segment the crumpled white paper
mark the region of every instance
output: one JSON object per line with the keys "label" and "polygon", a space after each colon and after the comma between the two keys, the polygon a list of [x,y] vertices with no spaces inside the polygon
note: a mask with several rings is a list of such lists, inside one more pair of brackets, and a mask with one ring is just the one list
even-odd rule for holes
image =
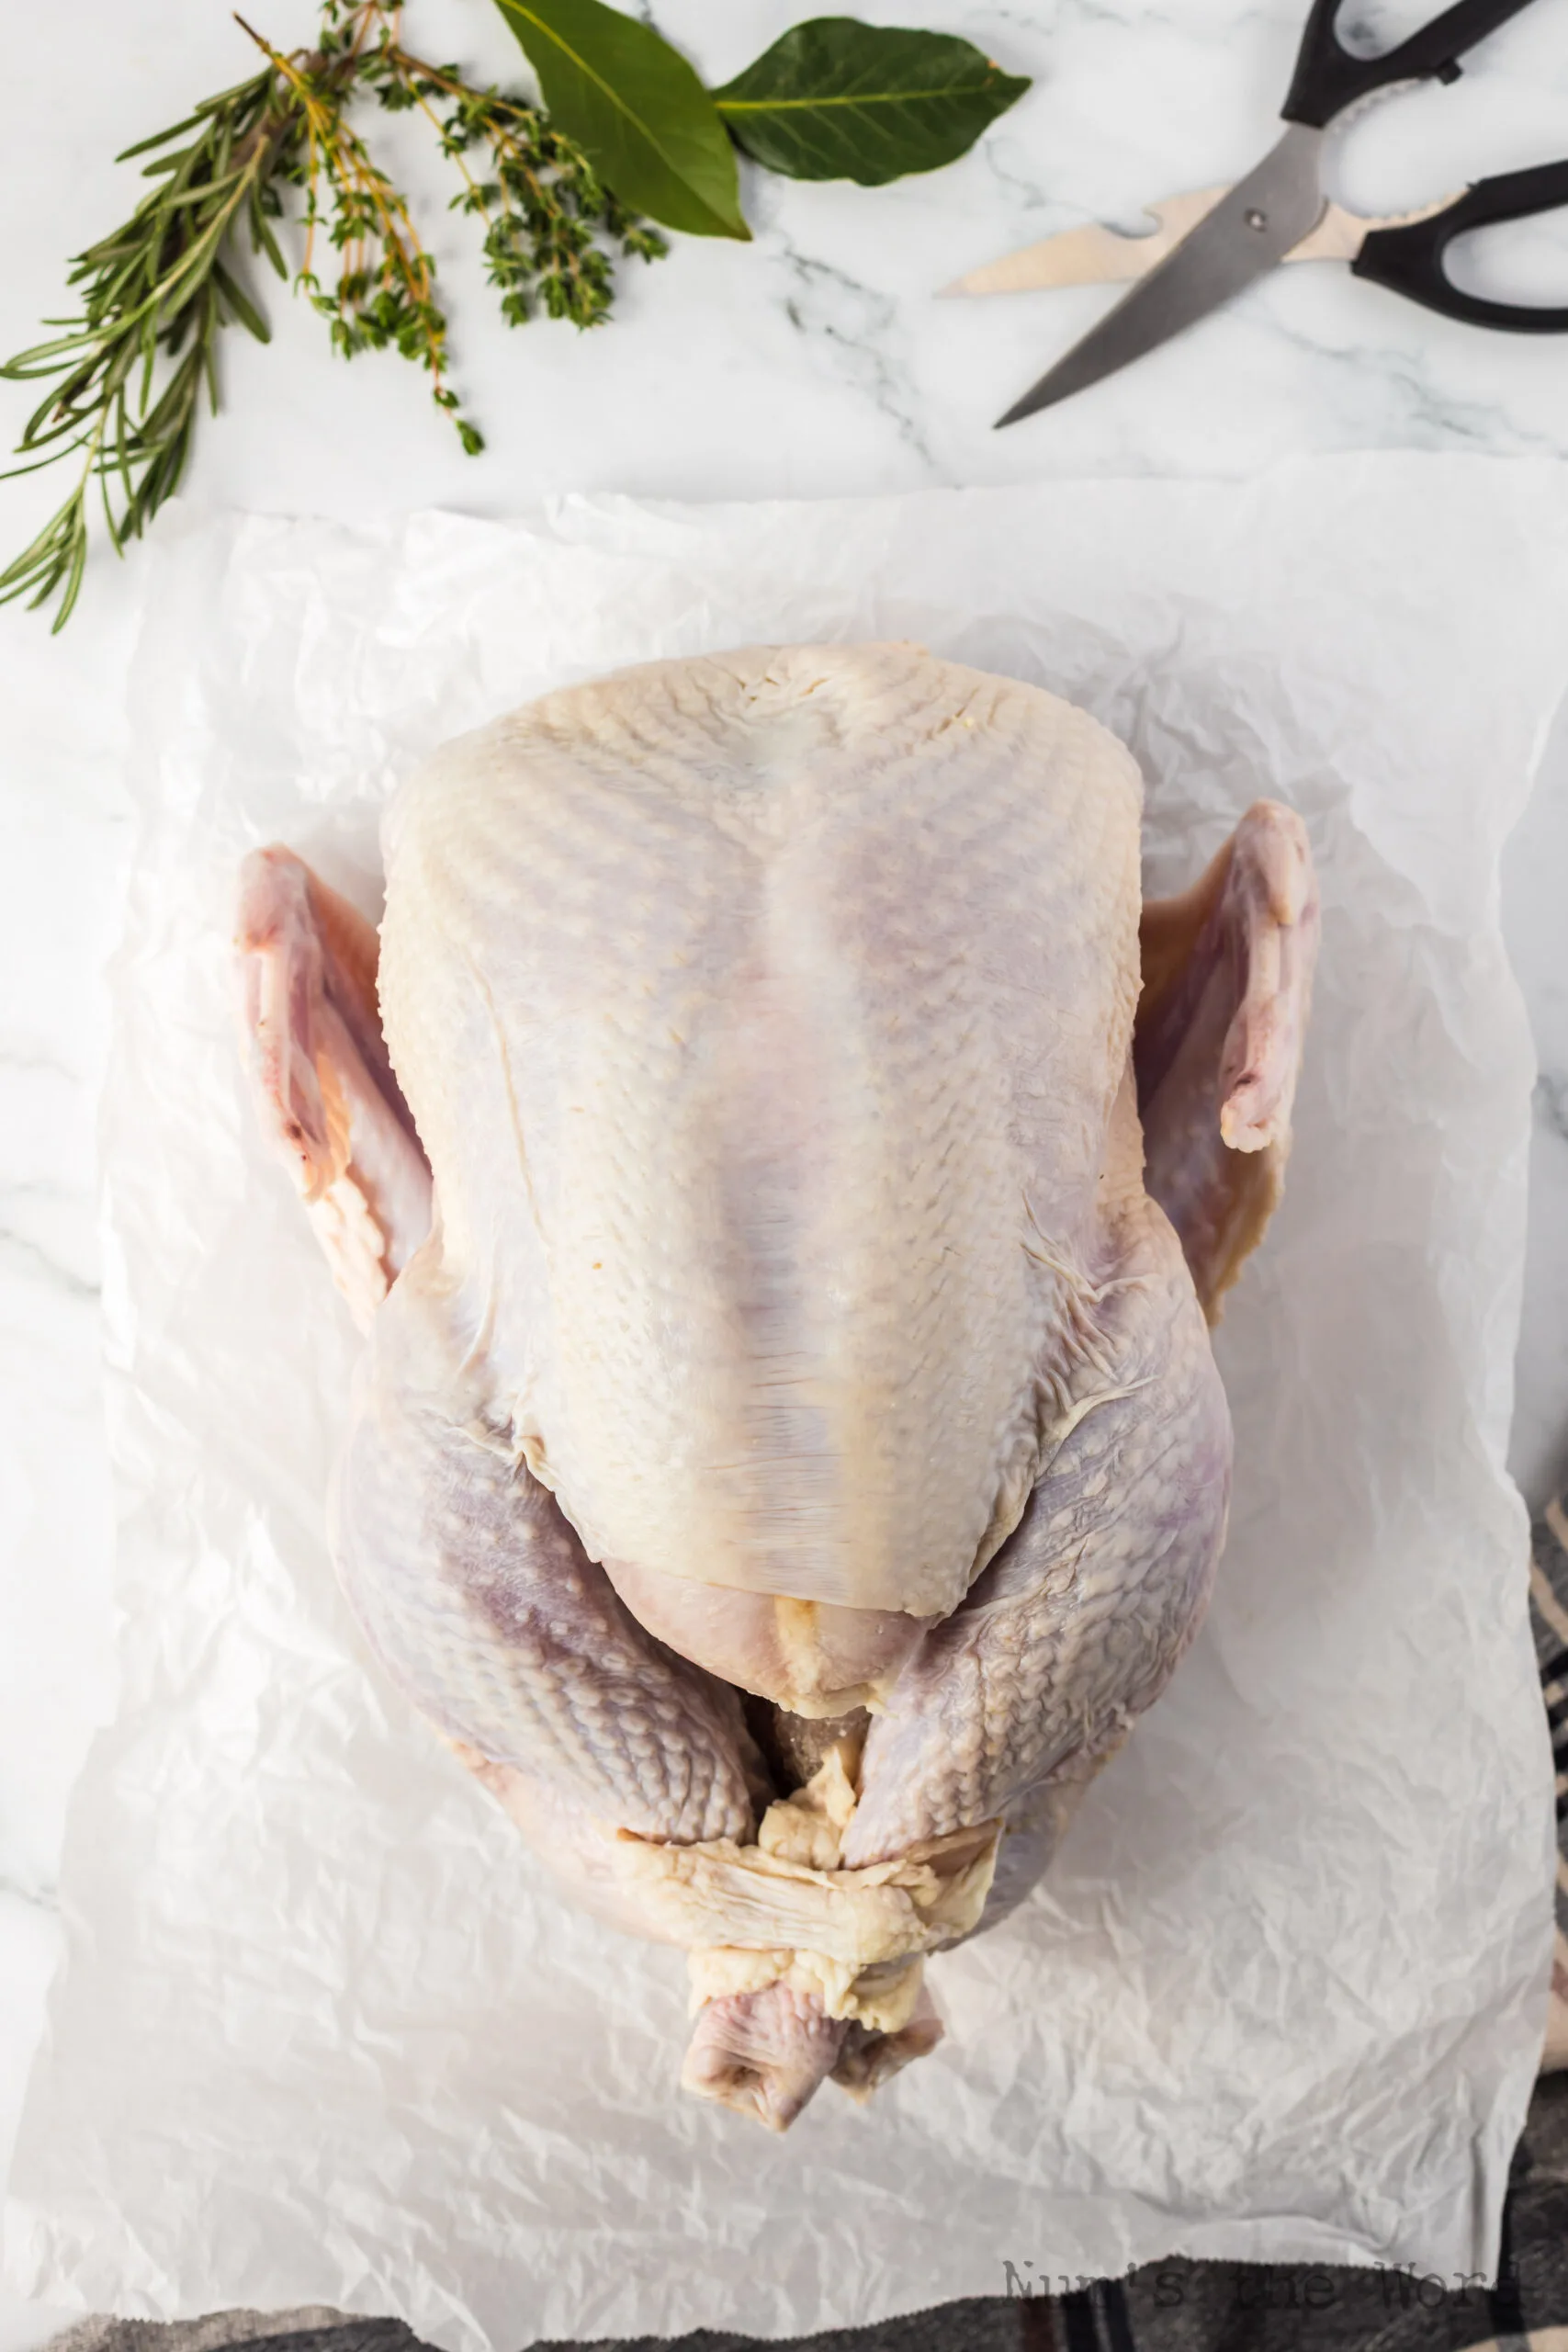
{"label": "crumpled white paper", "polygon": [[[1496,860],[1568,665],[1568,480],[1551,467],[1383,457],[1300,465],[1249,487],[1116,482],[705,510],[566,499],[504,526],[428,514],[362,537],[320,524],[184,515],[163,534],[133,695],[141,821],[105,1125],[114,1438],[122,1503],[123,1698],[74,1801],[66,1877],[72,1949],[14,2165],[8,2260],[24,2290],[91,2308],[172,2316],[227,2303],[395,2312],[455,2352],[555,2336],[729,2325],[787,2334],[1074,2273],[1104,2273],[1168,2253],[1490,2269],[1507,2160],[1538,2055],[1549,1950],[1550,1768],[1526,1626],[1524,1515],[1502,1472],[1521,1255],[1529,1041],[1496,929]],[[437,742],[555,684],[639,660],[757,640],[906,636],[1080,699],[1131,743],[1149,779],[1148,879],[1163,890],[1195,874],[1255,795],[1278,795],[1306,815],[1323,878],[1323,955],[1288,1199],[1218,1338],[1238,1434],[1235,1510],[1211,1619],[1172,1689],[1091,1791],[1053,1875],[1020,1916],[931,1968],[949,2038],[862,2113],[829,2087],[784,2141],[677,2095],[686,1978],[681,1956],[620,1939],[562,1907],[509,1826],[365,1662],[325,1555],[321,1501],[356,1345],[283,1171],[258,1141],[242,1080],[228,961],[233,869],[248,845],[281,837],[374,905],[377,817],[400,777]]]}

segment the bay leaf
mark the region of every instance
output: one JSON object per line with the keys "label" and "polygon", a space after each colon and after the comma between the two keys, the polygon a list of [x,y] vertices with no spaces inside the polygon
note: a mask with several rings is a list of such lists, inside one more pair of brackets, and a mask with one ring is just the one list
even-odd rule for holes
{"label": "bay leaf", "polygon": [[852,18],[829,17],[797,24],[714,96],[722,119],[743,152],[776,172],[803,179],[843,178],[872,186],[944,165],[964,153],[987,126],[1030,88],[1028,78],[1009,75],[963,38],[920,30],[872,27]]}
{"label": "bay leaf", "polygon": [[496,0],[537,74],[545,105],[563,130],[582,147],[604,183],[627,209],[687,233],[749,239],[750,233],[739,208],[735,153],[713,99],[686,59],[650,28],[599,0]]}

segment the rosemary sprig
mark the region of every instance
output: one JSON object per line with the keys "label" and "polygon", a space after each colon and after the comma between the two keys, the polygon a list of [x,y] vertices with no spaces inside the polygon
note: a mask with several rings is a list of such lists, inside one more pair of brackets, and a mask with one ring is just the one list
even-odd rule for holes
{"label": "rosemary sprig", "polygon": [[[295,129],[277,108],[271,69],[201,105],[185,122],[126,152],[129,156],[158,149],[194,130],[191,142],[145,166],[157,184],[127,222],[76,259],[67,283],[81,289],[82,316],[50,322],[68,332],[17,355],[0,373],[18,380],[51,380],[51,389],[28,420],[18,446],[26,473],[83,452],[76,485],[41,531],[0,577],[0,602],[31,593],[34,604],[60,593],[59,628],[75,605],[88,550],[88,490],[96,478],[110,538],[120,550],[174,491],[185,468],[204,384],[216,406],[215,342],[219,327],[234,317],[265,341],[269,332],[224,258],[233,229],[243,222],[254,245],[284,269],[268,214],[276,210],[276,178]],[[158,383],[159,350],[176,364]]]}
{"label": "rosemary sprig", "polygon": [[[623,211],[576,146],[527,101],[469,85],[455,65],[432,66],[400,46],[400,0],[325,0],[317,48],[284,54],[253,33],[267,62],[254,77],[202,103],[185,120],[128,150],[154,184],[126,222],[75,260],[67,280],[81,302],[79,316],[48,322],[66,331],[0,367],[0,377],[51,384],[19,439],[20,474],[78,456],[75,484],[38,536],[0,575],[0,601],[57,602],[57,630],[79,596],[87,555],[89,497],[96,484],[110,541],[120,553],[177,488],[187,461],[204,390],[217,411],[219,330],[235,319],[264,342],[269,328],[241,282],[240,238],[287,277],[277,231],[289,187],[300,190],[304,255],[294,282],[328,322],[334,347],[345,356],[390,347],[423,367],[469,454],[484,446],[447,380],[447,323],[434,292],[435,264],[419,236],[406,198],[377,164],[346,109],[361,92],[389,110],[422,109],[463,179],[453,207],[483,221],[486,268],[509,323],[522,323],[536,306],[586,328],[606,317],[614,293],[608,244],[649,260],[667,250],[659,233]],[[324,283],[314,264],[321,242],[337,254],[336,276]],[[465,160],[482,150],[478,175]]]}

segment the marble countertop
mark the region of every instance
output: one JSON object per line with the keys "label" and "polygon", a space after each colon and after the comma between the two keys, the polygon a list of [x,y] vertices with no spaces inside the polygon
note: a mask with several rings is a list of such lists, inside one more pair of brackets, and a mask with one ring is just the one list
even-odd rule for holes
{"label": "marble countertop", "polygon": [[[344,367],[304,307],[270,289],[271,349],[231,337],[222,417],[205,428],[188,490],[209,502],[357,519],[429,503],[498,514],[545,491],[609,489],[681,498],[796,496],[1104,473],[1242,474],[1301,450],[1393,447],[1568,454],[1568,340],[1499,338],[1431,317],[1328,266],[1280,271],[1223,315],[1118,379],[1005,435],[988,423],[1094,316],[1105,297],[1088,289],[976,305],[936,304],[931,290],[981,259],[1086,217],[1133,225],[1145,200],[1237,174],[1269,143],[1300,29],[1300,0],[863,0],[864,15],[966,31],[1035,86],[973,155],[943,174],[874,192],[745,175],[752,246],[680,240],[668,262],[624,268],[615,322],[588,336],[545,322],[511,334],[499,324],[467,231],[445,213],[441,169],[406,119],[386,126],[421,198],[451,312],[457,379],[490,444],[482,460],[465,460],[412,370],[381,356]],[[129,831],[118,775],[137,566],[97,558],[72,628],[53,639],[35,616],[0,613],[0,792],[8,853],[0,863],[0,2168],[9,2145],[58,1949],[55,1867],[66,1794],[92,1730],[112,1705],[109,1497],[98,1393],[93,1121],[107,1025],[101,968],[114,934]],[[0,296],[0,345],[14,351],[62,310],[62,263],[123,213],[135,185],[111,154],[250,70],[250,48],[219,0],[150,0],[131,14],[89,0],[65,49],[46,10],[17,18],[0,103],[0,201],[12,226]],[[1514,1464],[1533,1500],[1568,1466],[1568,979],[1560,878],[1568,868],[1568,726],[1560,726],[1505,876],[1505,925],[1534,1022],[1540,1064]],[[1477,51],[1456,87],[1402,93],[1359,118],[1337,144],[1336,192],[1360,209],[1407,209],[1464,179],[1568,153],[1568,6],[1542,0]],[[659,21],[716,82],[807,10],[782,0],[660,0]],[[1470,283],[1514,299],[1568,300],[1568,216],[1562,213],[1461,256]],[[480,0],[409,0],[410,40],[494,77],[516,77],[515,51]],[[6,487],[6,539],[19,544],[58,495],[50,476]],[[0,2352],[20,2352],[60,2321],[0,2291]],[[285,46],[309,35],[310,0],[262,0],[264,28]],[[1350,12],[1388,39],[1434,10],[1354,0]],[[24,387],[0,387],[0,424],[13,436],[29,405]]]}

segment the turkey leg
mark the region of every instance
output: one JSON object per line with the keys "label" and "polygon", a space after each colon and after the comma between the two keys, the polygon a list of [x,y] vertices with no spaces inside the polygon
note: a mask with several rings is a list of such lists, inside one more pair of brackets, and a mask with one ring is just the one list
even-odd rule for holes
{"label": "turkey leg", "polygon": [[[790,1939],[790,1928],[748,1907],[743,1886],[739,1917],[688,1880],[680,1849],[719,1840],[718,1872],[740,1864],[770,1791],[736,1690],[661,1645],[632,1615],[555,1503],[466,1388],[461,1339],[451,1317],[434,1243],[418,1254],[377,1315],[333,1508],[333,1551],[348,1599],[388,1671],[516,1823],[575,1900],[623,1929],[678,1943]],[[849,2031],[812,1998],[775,1985],[705,2004],[682,2078],[690,2088],[784,2130],[839,2061]]]}
{"label": "turkey leg", "polygon": [[646,1838],[683,1841],[750,1836],[753,1813],[746,1770],[753,1753],[736,1693],[662,1646],[639,1625],[584,1550],[550,1493],[534,1479],[465,1379],[463,1341],[448,1311],[434,1243],[415,1259],[376,1317],[330,1512],[335,1557],[349,1599],[381,1661],[423,1715],[473,1757],[538,1781],[595,1818]]}
{"label": "turkey leg", "polygon": [[[859,1805],[845,1838],[845,1864],[869,1864],[927,1838],[998,1819],[1031,1833],[1031,1876],[1043,1867],[1082,1788],[1121,1743],[1133,1719],[1158,1698],[1201,1619],[1223,1536],[1229,1493],[1230,1429],[1224,1399],[1191,1289],[1170,1283],[1167,1261],[1177,1250],[1168,1226],[1146,1215],[1113,1280],[1100,1284],[1102,1340],[1115,1373],[1102,1398],[1078,1419],[1032,1493],[1020,1524],[953,1615],[927,1634],[866,1736]],[[1004,1842],[998,1892],[1008,1891],[1010,1860]]]}

